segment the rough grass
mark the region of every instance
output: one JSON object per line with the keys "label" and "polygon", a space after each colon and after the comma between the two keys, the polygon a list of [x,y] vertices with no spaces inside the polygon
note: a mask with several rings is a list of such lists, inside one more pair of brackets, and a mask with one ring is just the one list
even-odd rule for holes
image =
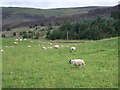
{"label": "rough grass", "polygon": [[[3,43],[2,44],[4,52],[2,54],[2,66],[3,71],[2,75],[2,87],[5,88],[9,87],[26,88],[24,87],[31,88],[38,88],[36,87],[43,88],[104,88],[108,87],[110,88],[114,88],[118,87],[118,38],[110,38],[112,39],[107,39],[96,41],[88,41],[84,43],[66,43],[62,42],[62,43],[57,42],[53,42],[53,45],[57,44],[65,46],[59,49],[50,49],[44,50],[40,48],[42,47],[37,45],[39,44],[41,45],[40,41],[36,40],[35,39],[33,43],[30,43],[30,41],[25,41],[19,42],[19,45],[13,45],[14,39],[3,39]],[[70,59],[74,59],[75,58],[81,58],[85,61],[86,65],[85,68],[81,68],[75,67],[69,64],[68,62]],[[75,52],[70,53],[70,47],[73,46],[77,47],[77,51]],[[11,45],[16,46],[13,48],[8,48],[4,47],[7,45]],[[47,47],[51,45],[48,43],[43,44]],[[31,45],[33,47],[29,48],[28,49],[27,45]]]}

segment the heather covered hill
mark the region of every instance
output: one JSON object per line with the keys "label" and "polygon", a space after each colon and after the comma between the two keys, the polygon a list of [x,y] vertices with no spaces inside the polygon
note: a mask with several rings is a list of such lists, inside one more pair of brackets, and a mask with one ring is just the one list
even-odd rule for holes
{"label": "heather covered hill", "polygon": [[52,17],[58,17],[71,15],[85,13],[90,12],[88,11],[92,10],[99,8],[102,8],[100,7],[86,7],[70,8],[65,8],[49,9],[43,9],[27,8],[11,7],[4,7],[2,8],[3,16],[3,24],[13,23],[17,21],[18,22],[24,21],[39,20]]}
{"label": "heather covered hill", "polygon": [[112,12],[116,11],[120,11],[120,5],[116,5],[118,6],[110,7],[89,7],[73,8],[68,8],[52,9],[37,9],[21,8],[3,8],[3,27],[2,25],[3,30],[7,29],[8,28],[14,28],[22,26],[40,25],[42,24],[47,25],[51,24],[62,23],[66,21],[77,21],[81,19],[93,19],[98,16],[108,17],[110,16]]}

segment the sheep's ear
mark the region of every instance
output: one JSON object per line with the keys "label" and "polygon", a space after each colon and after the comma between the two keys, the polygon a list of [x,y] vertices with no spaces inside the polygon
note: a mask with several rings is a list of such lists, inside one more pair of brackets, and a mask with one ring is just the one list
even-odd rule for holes
{"label": "sheep's ear", "polygon": [[71,60],[69,60],[70,65],[71,64]]}

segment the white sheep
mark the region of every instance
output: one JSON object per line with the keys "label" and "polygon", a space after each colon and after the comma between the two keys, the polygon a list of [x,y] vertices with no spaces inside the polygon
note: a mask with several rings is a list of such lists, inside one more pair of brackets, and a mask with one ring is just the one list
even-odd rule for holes
{"label": "white sheep", "polygon": [[78,50],[75,48],[77,47],[71,47],[70,49],[72,50],[70,52]]}
{"label": "white sheep", "polygon": [[18,42],[14,42],[15,45],[18,45]]}
{"label": "white sheep", "polygon": [[15,39],[15,41],[18,41],[18,39]]}
{"label": "white sheep", "polygon": [[52,47],[49,48],[52,49]]}
{"label": "white sheep", "polygon": [[33,41],[29,41],[32,43],[33,43]]}
{"label": "white sheep", "polygon": [[30,44],[29,46],[28,44],[28,48],[31,48]]}
{"label": "white sheep", "polygon": [[22,39],[26,41],[27,39],[26,38]]}
{"label": "white sheep", "polygon": [[42,45],[42,49],[47,50],[47,48],[43,46]]}
{"label": "white sheep", "polygon": [[42,44],[42,49],[47,50],[47,48],[43,45]]}
{"label": "white sheep", "polygon": [[22,41],[21,37],[19,40]]}
{"label": "white sheep", "polygon": [[54,45],[55,50],[56,49],[60,48],[59,45]]}
{"label": "white sheep", "polygon": [[74,60],[69,60],[69,63],[77,66],[82,66],[80,67],[85,66],[85,64],[84,60],[80,59],[72,59]]}
{"label": "white sheep", "polygon": [[49,44],[52,45],[52,43]]}
{"label": "white sheep", "polygon": [[3,50],[2,48],[1,52],[5,51]]}
{"label": "white sheep", "polygon": [[5,47],[7,48],[9,46],[6,45]]}

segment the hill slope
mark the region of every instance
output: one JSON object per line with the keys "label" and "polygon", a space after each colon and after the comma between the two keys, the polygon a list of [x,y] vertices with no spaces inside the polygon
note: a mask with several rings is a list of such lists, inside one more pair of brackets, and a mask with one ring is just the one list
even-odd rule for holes
{"label": "hill slope", "polygon": [[46,18],[51,17],[58,17],[72,15],[76,14],[85,13],[91,10],[98,8],[101,8],[99,7],[86,7],[82,8],[84,7],[78,8],[66,8],[50,9],[41,9],[27,8],[11,7],[4,7],[2,8],[3,14],[3,25],[6,24],[12,23],[16,21],[18,22],[20,21],[37,20]]}
{"label": "hill slope", "polygon": [[111,12],[115,11],[120,9],[120,5],[112,7],[90,7],[74,8],[70,8],[54,9],[45,9],[47,10],[38,9],[40,10],[36,9],[20,8],[3,8],[3,27],[2,27],[3,29],[10,28],[14,28],[20,26],[27,26],[37,24],[41,25],[39,24],[43,23],[46,24],[46,25],[50,23],[54,23],[54,25],[57,21],[59,23],[70,20],[70,21],[75,20],[79,20],[83,18],[93,19],[94,18],[97,16],[108,16],[106,17],[110,16]]}

